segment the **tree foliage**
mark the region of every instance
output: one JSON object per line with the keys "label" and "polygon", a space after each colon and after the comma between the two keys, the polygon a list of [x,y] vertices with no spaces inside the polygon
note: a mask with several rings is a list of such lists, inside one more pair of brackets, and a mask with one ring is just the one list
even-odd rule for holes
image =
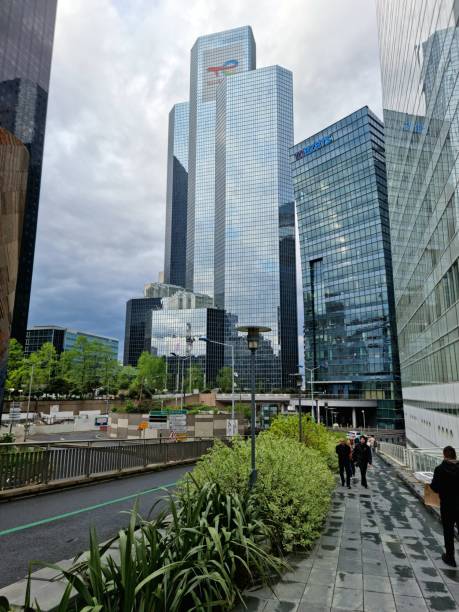
{"label": "tree foliage", "polygon": [[216,382],[218,386],[222,392],[227,393],[231,392],[232,388],[232,368],[227,366],[221,368],[217,376]]}

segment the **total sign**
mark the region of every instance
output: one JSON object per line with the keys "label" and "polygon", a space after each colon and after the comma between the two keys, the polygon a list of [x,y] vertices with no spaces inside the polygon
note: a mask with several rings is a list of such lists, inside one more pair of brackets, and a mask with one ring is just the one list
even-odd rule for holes
{"label": "total sign", "polygon": [[333,135],[328,135],[318,139],[312,144],[303,148],[295,153],[295,159],[297,160],[301,159],[319,149],[333,142]]}

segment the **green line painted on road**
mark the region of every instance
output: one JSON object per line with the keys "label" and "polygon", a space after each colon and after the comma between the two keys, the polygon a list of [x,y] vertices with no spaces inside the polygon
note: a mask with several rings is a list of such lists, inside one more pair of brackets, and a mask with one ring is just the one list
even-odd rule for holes
{"label": "green line painted on road", "polygon": [[122,502],[131,499],[139,497],[144,495],[173,487],[178,483],[177,482],[167,484],[135,493],[130,495],[106,501],[90,506],[51,517],[46,518],[33,522],[0,531],[0,537],[45,524],[78,515],[83,513],[102,508],[106,506]]}

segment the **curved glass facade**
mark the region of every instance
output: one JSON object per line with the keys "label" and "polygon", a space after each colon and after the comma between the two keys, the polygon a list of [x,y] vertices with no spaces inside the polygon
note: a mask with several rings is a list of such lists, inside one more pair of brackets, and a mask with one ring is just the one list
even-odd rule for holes
{"label": "curved glass facade", "polygon": [[291,162],[297,208],[304,293],[305,366],[313,369],[318,392],[347,399],[378,399],[376,419],[380,426],[397,427],[402,424],[398,359],[395,326],[384,148],[384,134],[382,122],[366,106],[292,148]]}
{"label": "curved glass facade", "polygon": [[[459,263],[458,209],[459,165],[459,53],[458,4],[452,0],[402,3],[395,0],[378,0],[377,4],[385,123],[389,205],[393,254],[395,296],[406,427],[409,441],[420,447],[459,444],[459,422],[457,418],[459,383]],[[447,414],[443,407],[448,405],[452,408]]]}

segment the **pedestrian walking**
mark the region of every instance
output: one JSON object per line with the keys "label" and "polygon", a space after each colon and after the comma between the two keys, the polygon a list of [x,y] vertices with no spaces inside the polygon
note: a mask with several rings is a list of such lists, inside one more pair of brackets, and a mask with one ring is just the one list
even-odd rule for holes
{"label": "pedestrian walking", "polygon": [[456,567],[454,540],[454,529],[455,525],[459,530],[459,463],[457,462],[455,449],[451,446],[446,446],[443,450],[443,462],[435,468],[433,477],[430,488],[440,496],[440,511],[444,535],[445,551],[442,555],[442,560],[449,566]]}
{"label": "pedestrian walking", "polygon": [[368,488],[366,477],[367,467],[372,464],[372,457],[371,448],[367,445],[367,441],[365,436],[361,436],[359,443],[355,445],[352,457],[354,463],[359,467],[361,475],[361,484],[366,488]]}
{"label": "pedestrian walking", "polygon": [[351,489],[350,481],[351,477],[351,447],[347,444],[345,439],[341,439],[335,449],[338,456],[339,470],[342,486],[346,485],[345,484],[345,475],[346,477],[346,484],[348,489]]}
{"label": "pedestrian walking", "polygon": [[[354,447],[353,440],[351,439],[347,439],[347,445],[349,446],[351,459],[350,463],[351,469],[351,473],[352,477],[355,477],[355,465],[352,459],[353,447]],[[355,480],[354,483],[355,485]]]}

